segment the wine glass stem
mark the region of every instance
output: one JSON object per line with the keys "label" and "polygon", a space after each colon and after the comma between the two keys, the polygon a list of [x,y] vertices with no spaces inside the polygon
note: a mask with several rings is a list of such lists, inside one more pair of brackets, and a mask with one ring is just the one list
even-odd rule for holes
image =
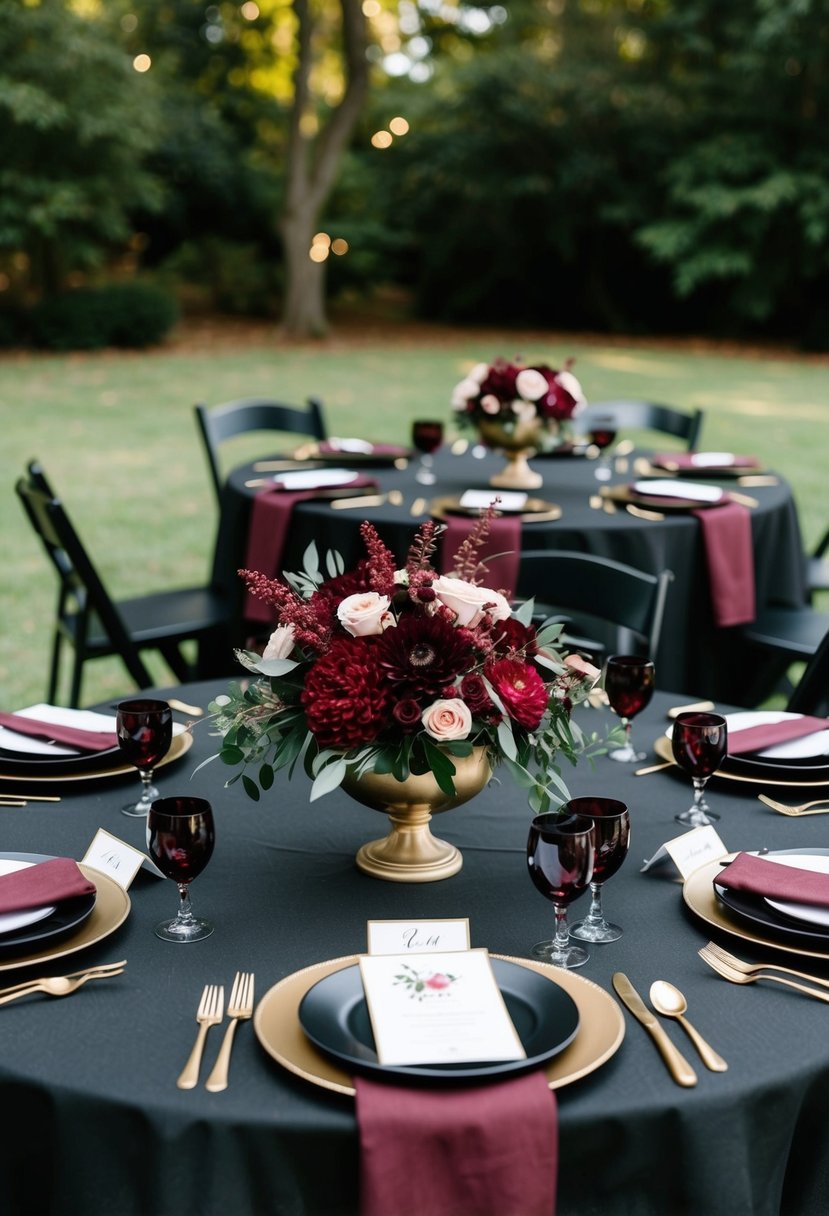
{"label": "wine glass stem", "polygon": [[555,950],[560,951],[565,950],[569,944],[569,931],[567,919],[567,906],[555,902],[554,906],[556,921],[556,930],[554,940],[554,946]]}
{"label": "wine glass stem", "polygon": [[177,883],[180,899],[179,909],[177,913],[176,919],[179,924],[189,924],[193,922],[194,918],[190,899],[189,884],[185,883]]}
{"label": "wine glass stem", "polygon": [[601,895],[601,884],[594,882],[590,882],[591,901],[589,911],[586,919],[587,923],[599,925],[604,923],[604,919]]}
{"label": "wine glass stem", "polygon": [[139,770],[142,786],[142,791],[139,801],[141,805],[149,807],[155,792],[152,785],[153,769]]}
{"label": "wine glass stem", "polygon": [[693,810],[702,813],[708,808],[704,796],[704,791],[707,780],[708,779],[694,776],[692,779],[694,788]]}

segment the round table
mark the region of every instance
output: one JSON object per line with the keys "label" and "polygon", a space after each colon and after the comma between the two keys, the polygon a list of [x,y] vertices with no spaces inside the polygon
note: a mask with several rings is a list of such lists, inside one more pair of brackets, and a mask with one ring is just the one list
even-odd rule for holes
{"label": "round table", "polygon": [[[217,763],[197,768],[216,749],[208,721],[200,720],[190,753],[157,773],[161,793],[206,795],[214,803],[217,825],[216,854],[193,888],[194,908],[215,921],[214,936],[188,947],[161,942],[152,926],[175,909],[175,887],[140,871],[130,889],[132,913],[111,938],[39,971],[58,975],[83,965],[128,959],[123,975],[87,985],[70,998],[31,997],[0,1007],[3,1035],[0,1082],[6,1119],[0,1145],[3,1209],[7,1216],[163,1216],[179,1210],[209,1216],[355,1216],[358,1210],[358,1144],[353,1102],[290,1074],[264,1051],[248,1022],[237,1028],[228,1090],[209,1094],[203,1085],[218,1049],[219,1032],[210,1030],[199,1087],[183,1092],[174,1084],[196,1038],[195,1010],[204,983],[223,983],[227,994],[237,969],[255,972],[257,1000],[282,978],[308,965],[365,950],[368,919],[469,917],[472,945],[519,958],[552,929],[552,909],[528,880],[524,851],[530,813],[506,774],[467,805],[440,816],[439,833],[462,849],[464,868],[450,880],[412,885],[377,881],[355,868],[354,852],[381,829],[380,816],[336,792],[309,806],[307,781],[280,779],[261,804],[250,802]],[[748,959],[759,953],[704,924],[684,906],[677,874],[667,865],[640,873],[641,862],[680,831],[672,816],[690,801],[689,784],[671,771],[643,777],[604,757],[564,772],[572,793],[609,793],[629,803],[632,821],[631,854],[604,890],[605,911],[625,929],[619,942],[593,948],[580,974],[612,994],[612,973],[623,970],[644,997],[657,977],[677,983],[689,1000],[689,1017],[730,1064],[727,1073],[708,1073],[675,1023],[665,1029],[698,1071],[696,1088],[678,1088],[642,1027],[625,1012],[625,1036],[617,1052],[595,1072],[557,1091],[560,1129],[559,1216],[662,1216],[680,1213],[816,1216],[826,1210],[829,1144],[819,1131],[829,1116],[829,1042],[824,1005],[770,983],[739,987],[721,980],[696,955],[710,936]],[[62,802],[1,810],[5,849],[82,857],[98,827],[142,848],[144,824],[118,813],[132,777],[61,787]],[[793,821],[766,809],[747,785],[714,780],[708,795],[723,817],[717,828],[727,850],[823,844],[822,820]],[[640,744],[650,744],[665,731],[670,694],[660,693],[633,727]],[[220,684],[177,687],[176,696],[205,707]],[[584,709],[583,724],[604,731],[608,711]],[[0,986],[31,978],[38,970],[4,969]],[[829,975],[829,965],[800,959],[792,964]]]}
{"label": "round table", "polygon": [[[741,704],[747,655],[738,628],[718,629],[713,621],[700,525],[692,513],[666,513],[662,519],[646,519],[619,506],[608,511],[600,504],[593,460],[562,456],[533,460],[533,465],[544,477],[544,486],[532,495],[561,507],[559,519],[523,523],[522,548],[578,550],[617,560],[652,574],[669,568],[675,576],[668,593],[660,648],[656,657],[657,685],[699,697],[718,697]],[[398,489],[403,501],[334,511],[327,500],[303,501],[294,507],[288,543],[283,555],[282,569],[299,570],[309,543],[339,551],[348,569],[365,555],[358,528],[363,519],[369,519],[402,563],[418,523],[427,518],[428,504],[435,498],[461,495],[468,488],[489,488],[489,478],[505,461],[492,452],[477,460],[468,451],[456,457],[446,448],[435,455],[436,486],[429,488],[416,483],[413,463],[406,468],[366,468],[361,471],[376,480],[380,493]],[[795,502],[789,485],[781,478],[743,491],[758,503],[751,511],[757,605],[799,606],[805,602],[802,544]],[[241,615],[241,588],[236,571],[244,565],[250,507],[263,476],[250,463],[232,471],[224,491],[215,551],[213,577],[222,587],[236,589]],[[611,486],[633,481],[635,467],[647,457],[639,452],[614,471]],[[422,505],[422,515],[412,516],[412,506]],[[753,659],[755,673],[762,660]]]}

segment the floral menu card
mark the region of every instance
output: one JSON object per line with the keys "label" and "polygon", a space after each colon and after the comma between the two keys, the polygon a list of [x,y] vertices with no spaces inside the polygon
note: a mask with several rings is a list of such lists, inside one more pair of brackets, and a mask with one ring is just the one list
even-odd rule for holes
{"label": "floral menu card", "polygon": [[417,1065],[503,1061],[525,1059],[526,1054],[513,1024],[496,981],[486,949],[417,955],[361,955],[359,962],[378,1058],[383,1065]]}

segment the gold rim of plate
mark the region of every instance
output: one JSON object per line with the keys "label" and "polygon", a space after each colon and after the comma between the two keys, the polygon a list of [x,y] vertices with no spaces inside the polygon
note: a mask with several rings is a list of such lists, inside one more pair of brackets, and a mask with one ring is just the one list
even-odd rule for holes
{"label": "gold rim of plate", "polygon": [[[562,517],[562,508],[557,504],[536,498],[528,498],[521,512],[499,512],[505,517],[518,517],[522,523],[530,523],[549,522],[557,520]],[[429,513],[438,520],[443,520],[449,515],[460,515],[474,517],[480,515],[480,508],[469,508],[461,506],[459,497],[454,496],[433,498],[429,505]],[[497,490],[493,490],[493,497],[497,494]]]}
{"label": "gold rim of plate", "polygon": [[743,941],[791,954],[825,960],[829,957],[829,943],[825,950],[816,950],[794,944],[746,927],[718,901],[713,888],[714,879],[726,862],[730,862],[737,854],[731,853],[715,861],[702,865],[687,878],[683,885],[683,899],[690,910],[708,924],[725,931]]}
{"label": "gold rim of plate", "polygon": [[[357,964],[359,955],[351,955],[312,965],[288,976],[273,986],[259,1001],[254,1017],[254,1030],[261,1045],[270,1056],[290,1072],[320,1087],[348,1096],[355,1096],[352,1074],[316,1048],[304,1034],[298,1016],[300,1001],[313,985],[329,974]],[[622,1014],[615,1000],[598,985],[572,973],[540,962],[493,953],[490,957],[514,963],[535,971],[563,989],[575,1002],[579,1015],[579,1027],[575,1040],[544,1067],[550,1089],[556,1089],[572,1083],[597,1069],[616,1053],[624,1037],[625,1026]]]}
{"label": "gold rim of plate", "polygon": [[[62,784],[72,782],[92,781],[136,773],[135,765],[127,764],[117,766],[76,773],[59,774],[51,776],[39,776],[21,772],[12,774],[0,772],[0,782],[11,782],[19,785],[40,784]],[[169,752],[155,767],[156,771],[176,761],[189,751],[193,743],[193,737],[189,730],[185,730],[174,736]]]}
{"label": "gold rim of plate", "polygon": [[102,940],[117,930],[129,915],[131,904],[129,895],[114,879],[91,867],[79,863],[81,871],[96,887],[96,900],[92,912],[74,933],[43,949],[0,960],[0,971],[8,971],[43,963],[75,953]]}
{"label": "gold rim of plate", "polygon": [[[712,775],[718,779],[746,783],[756,786],[782,786],[798,789],[802,788],[825,787],[829,784],[829,775],[819,780],[793,780],[789,777],[781,778],[775,778],[732,773],[720,768]],[[663,736],[655,741],[653,747],[656,754],[661,760],[669,761],[674,768],[678,769],[672,753],[670,740]]]}

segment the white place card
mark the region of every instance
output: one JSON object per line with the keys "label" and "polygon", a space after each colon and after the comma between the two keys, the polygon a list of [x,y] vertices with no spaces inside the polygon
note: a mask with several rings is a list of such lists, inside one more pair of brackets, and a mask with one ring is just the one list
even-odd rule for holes
{"label": "white place card", "polygon": [[113,835],[103,828],[99,828],[81,861],[114,879],[124,890],[128,890],[137,872],[143,865],[157,877],[165,877],[151,859],[139,850]]}
{"label": "white place card", "polygon": [[692,829],[673,839],[665,842],[655,854],[642,865],[639,872],[644,872],[665,861],[670,857],[684,880],[704,863],[724,857],[728,851],[712,825],[707,825]]}
{"label": "white place card", "polygon": [[522,492],[498,490],[492,490],[486,491],[470,489],[465,491],[460,498],[460,506],[469,509],[485,509],[498,499],[497,509],[507,512],[521,511],[527,502],[527,494]]}
{"label": "white place card", "polygon": [[369,921],[367,925],[367,951],[372,955],[434,952],[465,951],[470,949],[469,918],[444,920]]}
{"label": "white place card", "polygon": [[526,1055],[494,977],[487,950],[423,954],[415,959],[408,955],[361,955],[359,963],[379,1061],[387,1065],[404,1065],[484,1062],[525,1059]]}

